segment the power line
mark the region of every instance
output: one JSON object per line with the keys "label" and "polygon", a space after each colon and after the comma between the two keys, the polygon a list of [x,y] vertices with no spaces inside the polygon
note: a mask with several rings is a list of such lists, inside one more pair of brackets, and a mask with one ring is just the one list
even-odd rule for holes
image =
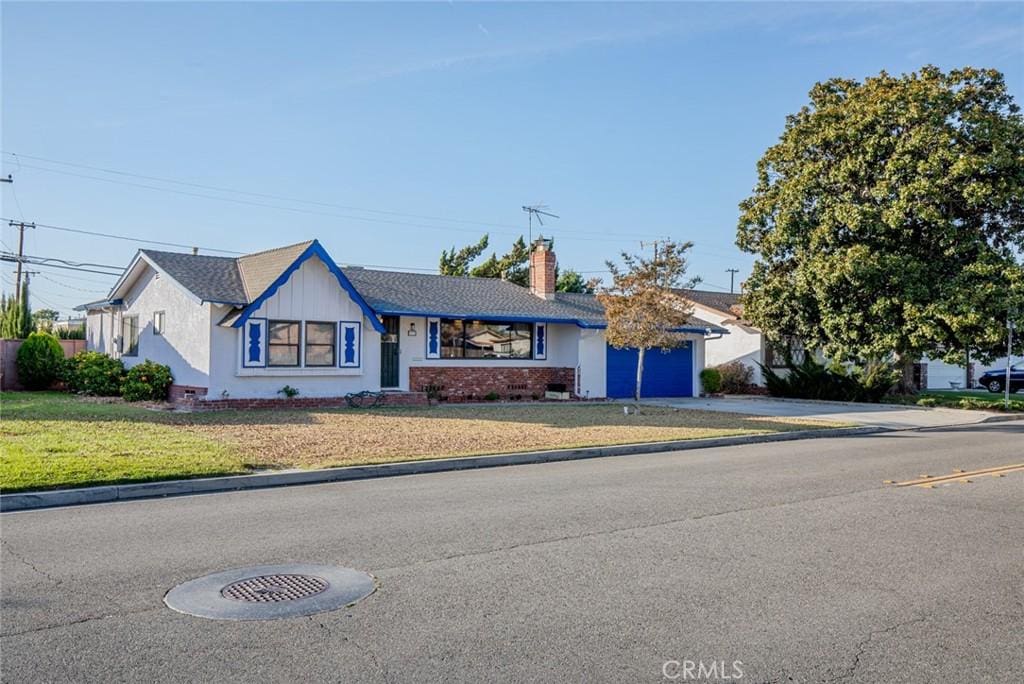
{"label": "power line", "polygon": [[[448,226],[423,224],[325,212],[186,191],[102,177],[30,164],[21,164],[22,168],[28,168],[48,172],[163,192],[246,205],[367,222],[478,234],[482,231],[511,236],[522,235],[521,227],[514,224],[451,218],[367,208],[238,190],[122,171],[7,152],[2,152],[16,159],[20,157],[129,177],[246,196],[361,212],[422,219],[433,221],[482,226],[477,229],[462,229]],[[638,239],[645,236],[634,233],[617,233],[560,228],[559,235],[566,240],[618,242],[624,239]],[[518,232],[514,233],[493,231],[490,227],[509,228]],[[565,233],[577,234],[585,237],[564,236]],[[599,235],[607,237],[592,237]]]}
{"label": "power line", "polygon": [[[62,161],[30,155],[23,155],[6,151],[2,153],[18,159],[22,157],[28,159],[116,175],[214,191],[289,202],[386,215],[401,216],[429,220],[478,225],[491,225],[497,227],[520,228],[513,224],[503,224],[483,221],[460,219],[369,208],[325,202],[279,195],[255,192],[185,181],[158,176],[147,175],[85,164]],[[40,170],[51,170],[44,167],[28,166]]]}
{"label": "power line", "polygon": [[76,262],[64,259],[53,257],[44,257],[32,255],[23,255],[28,259],[33,259],[40,263],[45,264],[49,262],[58,262],[64,265],[76,267],[88,267],[105,268],[113,270],[119,273],[123,271],[123,267],[89,262]]}
{"label": "power line", "polygon": [[37,273],[38,277],[65,288],[79,292],[99,294],[106,294],[109,290],[100,290],[87,288],[83,288],[67,284],[50,277],[46,274],[40,272]]}
{"label": "power line", "polygon": [[[197,246],[178,243],[152,240],[141,238],[135,238],[128,236],[54,225],[38,223],[34,224],[37,228],[41,228],[66,232],[117,239],[133,242],[151,244],[189,249],[195,248]],[[242,252],[198,246],[197,248],[205,251],[239,255],[243,254]],[[11,220],[0,217],[0,220]]]}
{"label": "power line", "polygon": [[[24,263],[42,267],[53,268],[105,275],[113,277],[117,277],[121,275],[121,270],[116,273],[80,267],[81,266],[72,266],[42,262],[30,260],[30,257],[24,257],[23,262]],[[5,261],[15,263],[18,261],[17,257],[10,253],[4,253],[0,255],[0,261]]]}

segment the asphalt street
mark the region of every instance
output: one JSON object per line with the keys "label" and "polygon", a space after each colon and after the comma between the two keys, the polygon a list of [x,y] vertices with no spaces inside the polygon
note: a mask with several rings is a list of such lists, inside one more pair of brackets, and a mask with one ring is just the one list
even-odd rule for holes
{"label": "asphalt street", "polygon": [[[433,682],[438,681],[695,681],[702,663],[705,681],[774,682],[1024,682],[1024,471],[941,484],[931,489],[883,484],[1024,462],[1024,421],[885,434],[754,445],[11,513],[0,516],[0,676],[6,682],[277,681]],[[213,621],[175,613],[161,602],[167,590],[186,580],[236,567],[289,562],[341,565],[372,573],[377,591],[352,607],[308,617],[264,622]]]}

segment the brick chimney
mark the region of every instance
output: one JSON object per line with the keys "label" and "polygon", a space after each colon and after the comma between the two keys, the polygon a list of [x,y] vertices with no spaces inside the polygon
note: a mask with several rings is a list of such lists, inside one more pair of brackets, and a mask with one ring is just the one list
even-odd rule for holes
{"label": "brick chimney", "polygon": [[530,293],[547,300],[555,299],[556,283],[556,257],[552,249],[552,241],[541,237],[533,243],[530,255]]}

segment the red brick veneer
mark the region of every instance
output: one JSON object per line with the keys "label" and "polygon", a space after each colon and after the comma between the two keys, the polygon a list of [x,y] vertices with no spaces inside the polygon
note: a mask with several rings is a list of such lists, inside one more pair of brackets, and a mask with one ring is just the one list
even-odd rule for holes
{"label": "red brick veneer", "polygon": [[442,367],[410,367],[410,388],[423,393],[434,389],[442,399],[453,401],[482,399],[493,392],[503,399],[514,397],[529,399],[535,397],[542,398],[550,383],[564,384],[567,391],[574,392],[575,378],[574,368],[546,367],[505,367],[501,366],[473,367],[446,366]]}

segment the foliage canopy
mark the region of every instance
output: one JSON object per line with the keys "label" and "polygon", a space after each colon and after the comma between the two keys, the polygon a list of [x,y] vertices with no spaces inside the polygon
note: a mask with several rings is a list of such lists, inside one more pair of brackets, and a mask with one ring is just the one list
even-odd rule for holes
{"label": "foliage canopy", "polygon": [[814,85],[807,105],[787,119],[781,138],[758,162],[758,180],[752,195],[741,203],[737,245],[757,257],[744,297],[745,317],[775,338],[791,335],[837,359],[879,359],[895,354],[905,363],[926,354],[961,363],[967,351],[983,361],[1005,354],[1007,310],[1024,311],[1024,271],[1017,256],[1024,245],[1024,122],[998,70],[966,68],[945,73],[930,65],[915,73],[894,77],[884,72],[863,82],[838,78]]}

